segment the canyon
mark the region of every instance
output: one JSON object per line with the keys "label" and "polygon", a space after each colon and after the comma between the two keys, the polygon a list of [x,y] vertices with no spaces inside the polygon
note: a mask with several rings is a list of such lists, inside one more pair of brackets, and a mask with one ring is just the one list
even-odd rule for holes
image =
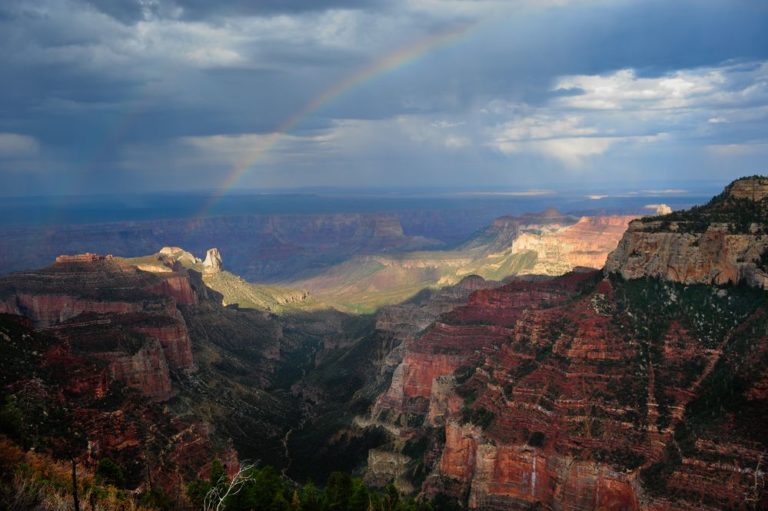
{"label": "canyon", "polygon": [[529,214],[518,217],[501,217],[458,247],[447,250],[406,252],[394,255],[380,254],[357,256],[330,268],[308,279],[283,282],[286,287],[306,290],[320,301],[345,311],[371,313],[383,306],[404,301],[425,288],[435,288],[456,284],[464,278],[473,275],[499,281],[510,276],[530,274],[545,275],[559,275],[579,266],[602,268],[608,254],[617,244],[628,224],[636,216],[614,216],[572,217],[551,209],[539,214]]}
{"label": "canyon", "polygon": [[[475,291],[464,306],[456,307],[420,333],[407,338],[389,388],[377,399],[366,424],[382,424],[389,433],[390,444],[373,452],[373,462],[392,452],[391,463],[368,463],[371,480],[393,478],[404,487],[419,486],[426,495],[450,497],[472,509],[757,509],[766,508],[763,465],[768,398],[764,390],[768,352],[766,297],[760,281],[729,270],[731,261],[705,245],[713,225],[701,226],[696,234],[680,233],[673,221],[664,216],[635,221],[609,259],[604,272],[581,271],[535,282],[516,280],[497,288]],[[714,201],[718,221],[732,220],[745,205],[751,212],[765,205],[760,195],[757,204],[743,204],[740,190],[764,189],[748,182],[736,182]],[[742,232],[738,266],[759,277],[763,237],[751,224]],[[684,261],[664,251],[665,247],[692,246],[688,261],[717,271],[688,274],[655,271],[667,261]],[[711,205],[690,213],[707,218]],[[687,237],[695,236],[702,242],[690,244]],[[684,219],[688,212],[670,214]]]}
{"label": "canyon", "polygon": [[[323,481],[332,470],[358,471],[372,486],[389,484],[447,507],[453,504],[470,509],[644,510],[761,509],[768,507],[764,473],[768,416],[768,310],[763,280],[768,179],[755,177],[736,181],[707,205],[652,217],[608,216],[574,217],[553,211],[498,219],[454,249],[355,256],[296,285],[254,284],[229,271],[228,254],[208,247],[205,259],[178,247],[164,247],[151,255],[131,258],[89,254],[59,256],[50,267],[0,277],[0,349],[8,367],[0,372],[5,411],[13,405],[32,436],[16,440],[61,456],[61,445],[68,444],[81,464],[93,467],[106,456],[126,467],[130,489],[160,488],[186,506],[185,483],[207,477],[216,457],[232,472],[243,459],[280,467],[291,479]],[[354,315],[342,306],[367,293],[377,297],[358,307],[371,313]],[[87,442],[78,445],[64,440],[77,424]]]}
{"label": "canyon", "polygon": [[197,253],[203,253],[210,247],[218,247],[227,258],[229,267],[249,281],[267,281],[316,270],[341,261],[355,253],[408,250],[440,246],[442,242],[417,234],[405,235],[399,216],[381,213],[302,214],[251,215],[88,224],[82,225],[58,225],[39,227],[7,227],[0,229],[0,234],[6,241],[0,248],[0,267],[6,272],[40,267],[48,264],[57,254],[74,254],[92,251],[138,257],[153,253],[164,245],[175,244]]}

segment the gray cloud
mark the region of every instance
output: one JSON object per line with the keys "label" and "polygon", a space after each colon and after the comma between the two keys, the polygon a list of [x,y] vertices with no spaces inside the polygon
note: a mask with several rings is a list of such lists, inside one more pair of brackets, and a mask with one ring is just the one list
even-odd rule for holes
{"label": "gray cloud", "polygon": [[[253,161],[253,171],[242,179],[242,186],[308,184],[384,185],[396,175],[405,184],[503,184],[524,181],[536,188],[538,180],[625,179],[637,172],[662,175],[673,167],[685,177],[756,172],[766,155],[768,10],[763,3],[747,0],[618,1],[528,2],[400,0],[391,1],[207,2],[192,0],[131,2],[123,1],[42,0],[33,4],[11,0],[0,4],[0,131],[35,141],[36,152],[0,161],[0,170],[29,169],[24,175],[0,171],[0,185],[7,194],[46,186],[45,172],[94,189],[111,189],[114,182],[136,190],[172,186],[216,187],[234,164],[227,151]],[[413,49],[448,27],[473,25],[465,36],[421,54]],[[262,136],[286,127],[290,130],[265,158],[247,155]],[[162,167],[166,180],[150,179]]]}
{"label": "gray cloud", "polygon": [[124,23],[134,23],[152,17],[164,18],[168,17],[192,20],[201,20],[215,18],[238,16],[257,16],[283,14],[291,14],[332,9],[363,9],[379,4],[380,0],[219,0],[215,1],[203,0],[87,0],[92,7]]}

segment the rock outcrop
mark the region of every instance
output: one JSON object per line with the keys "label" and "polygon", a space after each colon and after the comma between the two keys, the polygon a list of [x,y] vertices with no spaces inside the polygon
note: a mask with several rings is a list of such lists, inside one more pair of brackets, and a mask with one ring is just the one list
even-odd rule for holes
{"label": "rock outcrop", "polygon": [[575,224],[569,225],[556,224],[544,227],[538,232],[523,232],[514,242],[512,246],[513,253],[521,253],[531,251],[537,254],[536,261],[533,267],[525,269],[521,274],[560,275],[578,267],[603,268],[607,256],[614,248],[634,216],[596,216],[594,217],[581,217]]}
{"label": "rock outcrop", "polygon": [[169,371],[193,371],[195,366],[192,356],[191,342],[186,325],[178,307],[198,303],[186,273],[175,272],[151,273],[142,271],[115,258],[87,254],[80,256],[61,256],[53,266],[39,271],[14,274],[0,279],[0,312],[28,317],[37,328],[54,333],[60,338],[67,339],[76,351],[87,353],[108,363],[112,377],[152,399],[167,400],[173,394]]}
{"label": "rock outcrop", "polygon": [[207,250],[206,256],[203,263],[204,272],[211,274],[220,272],[222,269],[222,260],[220,252],[217,248],[212,248]]}
{"label": "rock outcrop", "polygon": [[[619,247],[609,256],[605,272],[579,272],[552,279],[513,282],[495,289],[479,290],[469,296],[467,304],[441,316],[434,324],[404,341],[401,363],[394,371],[389,389],[377,399],[370,420],[383,425],[391,432],[390,450],[413,458],[400,464],[421,463],[419,471],[407,473],[427,495],[452,497],[474,509],[492,510],[537,508],[571,510],[612,509],[642,510],[757,509],[768,507],[762,464],[768,443],[765,426],[768,420],[768,302],[762,289],[768,202],[768,179],[752,178],[736,181],[705,207],[632,222]],[[423,454],[414,456],[414,445],[421,445]]]}
{"label": "rock outcrop", "polygon": [[[161,345],[157,340],[142,341],[130,352],[120,351],[120,327],[94,319],[89,326],[83,322],[76,328],[35,330],[31,321],[16,315],[0,314],[0,358],[3,362],[0,381],[4,403],[13,403],[15,430],[4,430],[4,438],[18,440],[18,434],[31,440],[38,451],[68,458],[74,454],[79,464],[95,469],[101,459],[109,458],[120,467],[126,486],[142,490],[147,482],[171,495],[179,493],[181,483],[208,476],[209,460],[216,456],[225,461],[228,469],[237,469],[237,457],[231,448],[216,446],[208,426],[196,418],[174,416],[164,403],[157,403],[154,398],[164,398],[169,391],[168,369]],[[132,392],[126,386],[141,388],[149,378],[156,382],[149,390],[155,394]],[[116,351],[108,354],[106,344]],[[110,367],[106,367],[103,361],[109,361]]]}
{"label": "rock outcrop", "polygon": [[196,257],[191,253],[179,247],[166,247],[161,248],[157,255],[162,257],[166,257],[174,261],[177,261],[186,266],[187,265],[191,266],[199,263],[202,261],[197,257]]}
{"label": "rock outcrop", "polygon": [[[420,335],[405,342],[403,363],[397,368],[388,391],[378,399],[372,418],[395,429],[394,452],[408,453],[397,447],[426,441],[428,447],[421,459],[429,473],[421,489],[430,495],[445,494],[467,502],[470,509],[526,509],[534,507],[569,510],[614,509],[718,509],[741,506],[748,500],[758,507],[768,504],[758,465],[768,444],[760,421],[768,417],[768,403],[763,387],[767,365],[753,362],[768,357],[768,331],[765,327],[768,310],[763,292],[745,287],[727,290],[647,280],[628,281],[603,279],[599,272],[584,272],[539,282],[514,282],[497,289],[476,291],[466,306],[456,308]],[[726,489],[715,481],[729,481]]]}
{"label": "rock outcrop", "polygon": [[631,223],[627,232],[616,250],[610,254],[606,264],[606,271],[620,273],[623,278],[630,279],[652,276],[682,283],[734,284],[743,280],[753,285],[765,288],[768,284],[768,276],[760,260],[768,248],[768,235],[732,234],[727,224],[710,224],[703,233],[678,232],[679,226],[674,223],[664,226],[662,220],[653,222],[636,221]]}
{"label": "rock outcrop", "polygon": [[734,181],[725,192],[728,197],[735,199],[746,199],[755,202],[761,202],[768,197],[768,177],[762,176],[752,176]]}
{"label": "rock outcrop", "polygon": [[653,277],[689,284],[699,283],[723,285],[744,282],[757,287],[768,288],[768,194],[768,178],[754,177],[737,180],[706,205],[689,210],[661,216],[645,218],[631,222],[616,250],[609,255],[605,268],[610,273],[617,273],[627,279]]}

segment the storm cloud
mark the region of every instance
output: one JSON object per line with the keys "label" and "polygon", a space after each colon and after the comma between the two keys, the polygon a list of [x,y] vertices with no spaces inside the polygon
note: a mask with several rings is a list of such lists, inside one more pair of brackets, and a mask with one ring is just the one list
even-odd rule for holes
{"label": "storm cloud", "polygon": [[42,0],[35,3],[10,0],[0,5],[0,184],[3,194],[100,192],[114,190],[215,189],[242,166],[236,187],[349,186],[549,187],[589,182],[660,182],[672,175],[681,180],[728,179],[765,170],[768,142],[768,6],[759,0],[605,1],[394,0],[390,1],[128,1]]}

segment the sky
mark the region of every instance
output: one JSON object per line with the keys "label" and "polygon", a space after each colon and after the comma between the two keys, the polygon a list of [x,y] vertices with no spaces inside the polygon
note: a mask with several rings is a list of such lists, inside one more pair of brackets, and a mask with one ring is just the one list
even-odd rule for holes
{"label": "sky", "polygon": [[217,193],[304,187],[374,188],[444,187],[462,189],[517,190],[678,187],[768,172],[768,2],[761,0],[276,0],[2,0],[0,12],[0,195],[70,194],[205,190]]}

